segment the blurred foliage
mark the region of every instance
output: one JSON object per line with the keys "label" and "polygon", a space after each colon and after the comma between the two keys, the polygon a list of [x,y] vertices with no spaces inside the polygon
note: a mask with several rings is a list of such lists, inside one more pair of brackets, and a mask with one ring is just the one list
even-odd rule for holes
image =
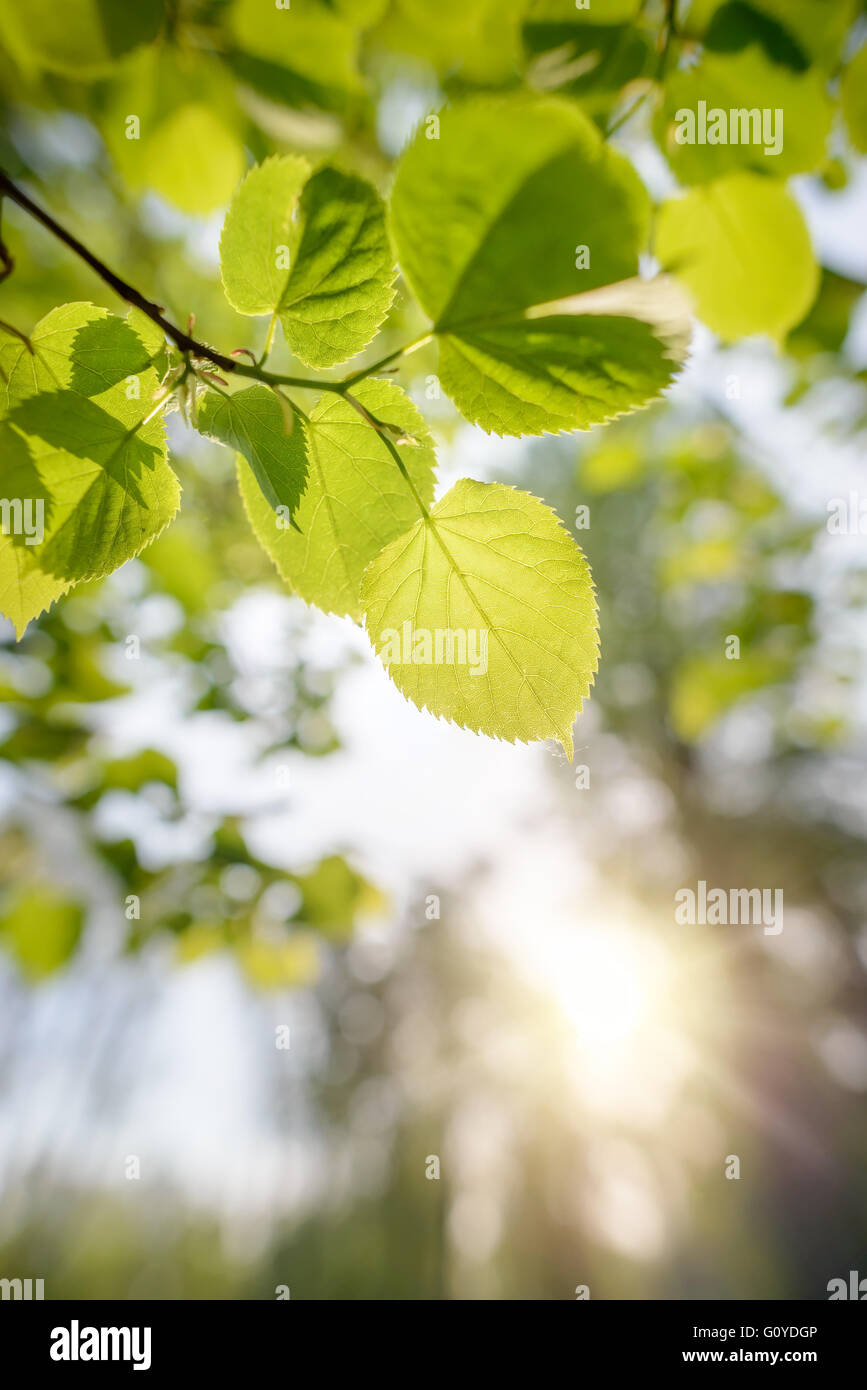
{"label": "blurred foliage", "polygon": [[0,920],[0,936],[27,979],[39,979],[52,973],[63,965],[75,949],[82,931],[83,913],[80,906],[44,889],[35,888],[30,890],[20,890],[15,893]]}
{"label": "blurred foliage", "polygon": [[[262,861],[247,848],[243,817],[230,810],[205,817],[198,849],[157,864],[147,846],[154,830],[143,822],[139,835],[114,831],[113,822],[139,803],[168,831],[202,822],[170,755],[146,743],[130,752],[113,752],[100,725],[112,707],[147,696],[147,690],[168,678],[181,691],[183,717],[192,722],[216,716],[247,724],[259,749],[253,761],[272,768],[274,806],[289,796],[284,755],[326,756],[338,746],[328,718],[328,694],[334,677],[293,655],[287,628],[285,653],[277,652],[264,690],[249,683],[227,645],[225,614],[249,586],[267,581],[266,561],[239,527],[239,504],[230,479],[187,477],[188,516],[146,551],[125,594],[108,581],[87,585],[1,654],[5,720],[0,728],[0,763],[18,770],[20,802],[8,810],[0,844],[0,884],[40,883],[54,868],[24,807],[42,802],[73,820],[98,861],[109,871],[117,948],[135,951],[169,933],[177,939],[176,960],[194,960],[204,949],[233,948],[242,968],[261,987],[311,981],[319,971],[318,941],[346,939],[359,912],[375,913],[382,906],[374,891],[339,854],[327,858],[307,874],[293,874]],[[43,900],[37,886],[13,902],[2,933],[24,971],[36,978],[65,963],[79,938],[46,916],[47,943],[42,956],[23,936],[25,918],[38,936]],[[142,619],[149,611],[155,624],[153,637],[142,635]],[[271,891],[283,884],[284,900]]]}

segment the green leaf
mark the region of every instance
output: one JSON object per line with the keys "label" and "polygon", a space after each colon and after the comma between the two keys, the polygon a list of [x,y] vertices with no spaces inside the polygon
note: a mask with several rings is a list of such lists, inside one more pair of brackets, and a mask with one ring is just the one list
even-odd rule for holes
{"label": "green leaf", "polygon": [[808,314],[795,328],[786,341],[786,350],[797,357],[807,358],[815,353],[840,353],[848,333],[852,314],[865,291],[865,284],[838,274],[822,267],[819,291]]}
{"label": "green leaf", "polygon": [[361,83],[357,65],[358,31],[325,0],[304,0],[284,9],[260,0],[237,0],[230,12],[230,28],[239,47],[244,53],[282,67],[288,72],[323,87],[331,87],[349,92],[360,90]]}
{"label": "green leaf", "polygon": [[[654,343],[654,333],[643,324],[580,321],[583,293],[633,278],[648,231],[649,199],[638,177],[624,158],[606,147],[593,124],[570,103],[550,98],[514,97],[501,100],[478,100],[442,113],[437,140],[424,127],[401,159],[390,204],[390,226],[400,265],[442,343],[442,384],[468,419],[488,430],[513,434],[568,430],[592,424],[651,399],[671,378],[675,356],[672,337]],[[630,318],[629,294],[620,292],[611,313]]]}
{"label": "green leaf", "polygon": [[358,28],[366,28],[379,22],[388,8],[389,0],[330,0],[330,7]]}
{"label": "green leaf", "polygon": [[[424,125],[401,158],[390,202],[390,225],[401,267],[423,308],[439,329],[517,311],[633,276],[648,230],[649,201],[638,177],[622,156],[604,146],[595,127],[574,105],[552,98],[478,99],[442,112],[438,139],[430,139]],[[590,266],[576,269],[575,243],[590,245]]]}
{"label": "green leaf", "polygon": [[79,904],[62,897],[52,889],[40,887],[19,890],[9,907],[0,918],[0,940],[15,960],[24,976],[34,983],[52,974],[63,966],[74,953],[83,929],[84,913]]}
{"label": "green leaf", "polygon": [[53,0],[28,0],[26,7],[17,0],[0,0],[0,30],[14,57],[26,69],[44,69],[81,80],[110,70],[119,57],[156,38],[163,24],[165,8],[162,0],[139,0],[134,4],[122,3],[118,0],[65,0],[61,6]]}
{"label": "green leaf", "polygon": [[[22,636],[30,620],[49,608],[54,601],[68,592],[74,581],[47,573],[41,566],[33,551],[39,547],[25,548],[18,535],[10,533],[10,524],[3,515],[0,536],[0,613],[13,623],[18,639]],[[25,441],[4,420],[0,424],[0,456],[3,460],[3,480],[4,501],[19,502],[28,510],[24,512],[25,521],[36,537],[39,533],[38,518],[32,507],[44,498],[45,489],[29,455]]]}
{"label": "green leaf", "polygon": [[[717,9],[702,36],[704,49],[722,52],[737,52],[757,42],[771,60],[798,71],[805,71],[809,66],[809,62],[801,46],[789,31],[775,19],[742,0],[732,0]],[[699,12],[696,32],[702,28],[703,18]],[[692,30],[695,5],[690,12],[690,26]]]}
{"label": "green leaf", "polygon": [[[0,423],[4,497],[30,515],[29,535],[13,520],[0,538],[0,611],[12,620],[20,636],[29,621],[78,581],[108,574],[154,539],[173,517],[180,503],[180,487],[167,459],[164,425],[159,415],[151,419],[158,378],[151,364],[155,340],[146,346],[129,323],[89,304],[75,303],[52,310],[33,330],[30,352],[19,340],[6,341],[0,349],[0,373],[5,419]],[[41,506],[42,523],[35,524]]]}
{"label": "green leaf", "polygon": [[[742,47],[741,37],[746,33],[751,41],[758,39],[774,51],[774,56],[794,66],[806,67],[811,59],[830,70],[834,65],[847,30],[855,16],[858,0],[748,0],[733,0],[691,0],[687,20],[690,36],[700,36],[713,48]],[[788,54],[782,45],[788,38]]]}
{"label": "green leaf", "polygon": [[514,435],[583,429],[643,405],[667,386],[685,355],[689,337],[687,304],[664,276],[655,282],[629,281],[527,311],[520,319],[440,336],[440,382],[465,417],[491,433]]}
{"label": "green leaf", "polygon": [[[678,179],[685,183],[704,183],[743,167],[782,178],[817,168],[825,159],[825,147],[831,124],[832,106],[825,94],[823,76],[815,69],[800,75],[767,59],[758,44],[734,54],[716,55],[708,52],[698,66],[672,73],[665,83],[664,103],[654,122],[656,136]],[[710,142],[724,135],[723,143]]]}
{"label": "green leaf", "polygon": [[[419,514],[418,503],[381,436],[339,395],[322,397],[312,412],[308,430],[308,484],[295,517],[299,533],[287,530],[267,505],[245,460],[238,460],[239,484],[252,528],[282,577],[304,600],[332,613],[361,617],[360,587],[366,565],[388,542],[408,529]],[[366,410],[416,442],[396,446],[413,483],[425,504],[433,497],[434,450],[427,428],[415,406],[395,383],[371,379],[360,383],[353,393]]]}
{"label": "green leaf", "polygon": [[100,129],[115,166],[132,192],[153,191],[185,212],[202,215],[227,205],[247,165],[235,99],[236,84],[223,66],[215,66],[200,52],[163,45],[140,50],[117,66],[98,113]]}
{"label": "green leaf", "polygon": [[846,33],[856,14],[857,0],[750,0],[750,7],[757,10],[775,20],[791,34],[803,52],[811,57],[828,69],[834,66]]}
{"label": "green leaf", "polygon": [[[159,353],[162,334],[150,320],[146,340],[139,331],[144,317],[137,310],[133,319],[125,320],[91,304],[75,302],[55,308],[38,323],[30,336],[31,353],[19,337],[5,335],[0,344],[0,376],[3,386],[0,402],[7,413],[23,401],[41,392],[51,392],[69,386],[90,399],[145,372]],[[153,401],[147,403],[147,414]]]}
{"label": "green leaf", "polygon": [[272,102],[302,113],[302,123],[312,107],[325,111],[342,111],[360,90],[361,80],[358,67],[359,31],[380,21],[389,0],[299,0],[282,8],[256,0],[237,0],[229,15],[230,36],[227,48],[221,55],[225,64],[245,85]]}
{"label": "green leaf", "polygon": [[301,156],[273,156],[250,170],[233,197],[222,230],[220,245],[221,274],[225,293],[231,305],[240,313],[252,316],[272,313],[279,303],[285,288],[288,272],[286,264],[293,252],[297,234],[293,227],[293,216],[301,190],[310,173],[309,163]]}
{"label": "green leaf", "polygon": [[148,360],[161,380],[169,365],[169,354],[164,332],[149,316],[136,307],[131,307],[127,315],[126,321],[146,350]]}
{"label": "green leaf", "polygon": [[385,226],[384,209],[375,189],[364,180],[326,166],[308,178],[309,166],[303,158],[273,157],[250,171],[232,201],[221,238],[221,264],[225,293],[235,308],[248,315],[278,313],[290,350],[307,365],[321,369],[346,361],[370,342],[388,312],[393,296],[394,267]]}
{"label": "green leaf", "polygon": [[845,69],[842,76],[840,93],[842,110],[851,141],[855,149],[862,154],[867,154],[867,45],[863,45]]}
{"label": "green leaf", "polygon": [[781,183],[750,173],[737,173],[691,191],[687,196],[664,203],[659,214],[655,251],[663,265],[674,271],[694,297],[697,313],[725,342],[752,334],[764,332],[777,339],[803,318],[817,292],[819,276],[807,229],[797,203]]}
{"label": "green leaf", "polygon": [[395,51],[421,59],[427,67],[452,79],[457,72],[461,81],[486,86],[513,81],[516,70],[520,67],[520,26],[525,0],[440,0],[434,5],[428,0],[394,0],[376,38]]}
{"label": "green leaf", "polygon": [[716,654],[696,653],[684,658],[674,671],[669,696],[669,718],[677,737],[689,744],[696,741],[742,698],[787,678],[792,663],[784,657],[769,653],[744,651],[738,661],[728,661]]}
{"label": "green leaf", "polygon": [[588,26],[620,24],[635,18],[639,8],[640,0],[591,0],[583,7],[579,7],[574,0],[529,0],[527,7],[527,19],[531,22],[564,22],[568,20],[575,24]]}
{"label": "green leaf", "polygon": [[106,763],[103,770],[101,790],[117,789],[138,792],[149,783],[160,782],[177,791],[177,768],[170,758],[157,750],[146,748],[125,758],[118,758]]}
{"label": "green leaf", "polygon": [[388,911],[388,902],[375,886],[353,869],[342,855],[333,855],[323,859],[308,873],[293,876],[293,881],[302,893],[302,902],[295,919],[335,941],[346,941],[352,937],[358,917]]}
{"label": "green leaf", "polygon": [[206,214],[224,206],[230,199],[246,167],[244,148],[238,135],[216,111],[201,103],[189,103],[172,112],[159,126],[143,152],[142,175],[145,186],[160,194],[181,210],[191,214]]}
{"label": "green leaf", "polygon": [[469,729],[513,742],[555,737],[572,757],[572,725],[589,693],[598,662],[597,610],[589,565],[554,513],[536,498],[501,484],[485,484],[463,479],[409,532],[391,543],[368,565],[361,588],[366,626],[374,646],[398,688],[418,706]]}
{"label": "green leaf", "polygon": [[207,390],[198,403],[197,426],[200,432],[235,450],[245,458],[269,507],[274,510],[286,508],[290,517],[294,515],[304,489],[307,466],[305,435],[298,420],[291,432],[287,431],[287,419],[273,391],[263,385],[255,385],[228,396],[213,390]]}
{"label": "green leaf", "polygon": [[369,344],[385,318],[392,301],[395,271],[385,226],[384,207],[375,189],[365,180],[325,167],[312,176],[302,192],[298,213],[300,240],[276,307],[290,350],[308,366],[321,369],[347,361]]}
{"label": "green leaf", "polygon": [[296,988],[313,985],[321,971],[321,945],[312,934],[297,932],[283,940],[251,935],[240,938],[233,944],[236,957],[245,975],[255,987],[262,990]]}

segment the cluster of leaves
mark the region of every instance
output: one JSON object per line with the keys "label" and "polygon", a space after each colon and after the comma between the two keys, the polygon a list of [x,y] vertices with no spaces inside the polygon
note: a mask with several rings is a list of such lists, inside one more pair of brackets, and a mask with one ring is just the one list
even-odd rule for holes
{"label": "cluster of leaves", "polygon": [[[132,188],[157,190],[188,212],[224,204],[246,162],[236,102],[223,99],[236,82],[271,105],[357,120],[372,72],[384,53],[425,54],[451,104],[424,120],[400,158],[386,207],[370,181],[330,160],[314,168],[301,153],[274,154],[251,167],[232,196],[220,243],[223,290],[234,311],[270,321],[265,355],[232,362],[135,308],[125,319],[80,302],[54,309],[27,335],[5,329],[0,344],[4,494],[45,500],[44,538],[0,537],[0,608],[20,630],[77,582],[109,573],[157,537],[179,509],[180,485],[168,457],[162,415],[178,403],[195,426],[236,453],[239,487],[254,532],[291,590],[327,611],[361,620],[399,688],[419,706],[468,728],[513,741],[555,737],[571,755],[573,721],[589,691],[598,661],[596,600],[584,555],[548,507],[515,489],[463,479],[435,503],[434,449],[427,425],[405,391],[382,372],[422,342],[438,345],[438,382],[466,420],[492,433],[521,436],[585,429],[645,405],[670,383],[687,350],[687,327],[676,280],[689,291],[699,317],[727,343],[757,332],[782,340],[811,308],[820,278],[803,217],[784,180],[809,171],[833,178],[829,146],[837,103],[856,150],[867,145],[861,89],[862,49],[847,63],[855,4],[717,3],[639,5],[637,0],[599,0],[584,9],[564,0],[451,3],[432,15],[412,0],[302,0],[285,10],[256,3],[144,5],[132,13],[108,0],[76,0],[74,32],[42,3],[24,21],[5,3],[12,55],[25,72],[49,80],[92,79],[100,90],[99,122],[117,168]],[[391,310],[397,268],[427,322],[420,339],[339,380],[276,374],[264,365],[278,325],[292,357],[325,373],[369,348]],[[754,143],[679,144],[676,113],[701,101],[726,110],[759,104],[783,113],[784,141],[776,157]],[[650,97],[653,136],[685,191],[654,209],[637,171],[604,137]],[[389,634],[407,629],[487,632],[488,671],[476,679],[457,664],[392,661]],[[650,249],[672,274],[639,280],[639,257]],[[308,414],[296,392],[317,385],[322,393]],[[124,109],[141,124],[131,141]]]}
{"label": "cluster of leaves", "polygon": [[[137,309],[125,320],[85,304],[70,304],[49,313],[26,339],[7,331],[1,352],[8,489],[17,498],[45,497],[44,539],[7,536],[0,557],[0,603],[19,629],[74,583],[110,572],[159,534],[179,508],[180,486],[168,460],[160,403],[179,399],[198,429],[237,452],[240,487],[254,531],[293,590],[327,611],[364,619],[375,647],[406,623],[432,631],[486,630],[490,641],[487,680],[470,681],[457,665],[392,667],[395,682],[416,703],[472,729],[512,740],[555,736],[571,751],[571,727],[597,667],[595,601],[586,561],[554,515],[534,498],[499,485],[460,482],[434,506],[434,449],[423,419],[398,384],[361,373],[325,387],[310,415],[284,393],[283,381],[254,363],[238,373],[260,379],[231,394],[195,353],[168,355],[164,334]],[[373,186],[331,166],[311,169],[300,156],[273,157],[250,170],[230,204],[221,239],[222,281],[237,312],[278,321],[297,360],[321,370],[344,362],[370,343],[394,294],[392,246],[439,340],[441,382],[468,420],[500,433],[519,434],[585,427],[646,402],[669,381],[683,350],[683,328],[668,321],[668,286],[634,280],[649,221],[649,201],[636,174],[578,111],[556,99],[531,97],[466,104],[443,114],[432,140],[423,128],[400,162],[388,216]],[[576,268],[571,232],[576,224],[594,250],[591,269]]]}

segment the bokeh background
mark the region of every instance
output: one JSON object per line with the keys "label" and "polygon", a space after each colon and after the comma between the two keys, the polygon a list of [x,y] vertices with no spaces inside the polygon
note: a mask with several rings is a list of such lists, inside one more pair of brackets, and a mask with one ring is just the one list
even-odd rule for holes
{"label": "bokeh background", "polygon": [[[838,122],[822,170],[792,181],[824,270],[813,310],[781,345],[758,339],[725,350],[699,324],[689,364],[663,402],[587,435],[529,441],[492,439],[462,422],[434,384],[435,352],[414,353],[401,375],[438,438],[440,492],[463,475],[526,486],[577,526],[599,589],[603,648],[598,684],[576,727],[575,767],[550,745],[510,747],[437,722],[402,700],[351,621],[324,618],[284,592],[245,522],[229,454],[170,419],[174,457],[185,491],[180,519],[152,546],[107,581],[79,588],[16,642],[6,621],[0,633],[0,1277],[44,1277],[47,1298],[275,1298],[453,1299],[620,1298],[825,1298],[829,1279],[867,1270],[867,741],[865,535],[829,531],[829,504],[863,490],[867,406],[867,175]],[[538,5],[517,0],[291,0],[309,38],[280,53],[256,38],[265,0],[136,6],[160,37],[92,72],[27,47],[2,0],[8,51],[0,55],[1,165],[126,278],[221,348],[260,347],[263,325],[238,318],[220,293],[217,244],[225,205],[248,162],[282,150],[337,158],[387,188],[393,162],[418,120],[453,95],[525,82],[566,91],[606,127],[656,69],[662,6],[612,3],[610,25],[593,30],[572,9],[553,36]],[[798,43],[836,33],[828,80],[865,31],[855,2],[784,7],[702,2],[681,8],[681,34],[733,45]],[[2,223],[17,269],[0,287],[0,318],[25,329],[67,299],[120,306],[89,270],[10,206]],[[697,883],[784,890],[784,930],[676,924],[673,895]],[[658,198],[676,186],[651,131],[651,100],[615,133]],[[402,293],[375,357],[419,332],[418,312]],[[116,6],[62,6],[67,35]],[[128,114],[145,117],[140,142],[123,135]],[[727,636],[740,637],[741,659],[724,659]]]}

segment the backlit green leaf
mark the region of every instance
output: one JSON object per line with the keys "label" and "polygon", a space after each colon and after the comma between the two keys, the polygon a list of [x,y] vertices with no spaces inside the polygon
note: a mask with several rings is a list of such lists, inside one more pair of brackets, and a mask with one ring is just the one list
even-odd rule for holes
{"label": "backlit green leaf", "polygon": [[685,300],[673,291],[670,279],[654,282],[628,281],[564,301],[534,309],[516,320],[465,329],[459,334],[444,333],[440,337],[440,374],[443,387],[466,417],[488,431],[503,435],[538,434],[548,431],[583,429],[645,404],[667,386],[685,355],[688,338]]}
{"label": "backlit green leaf", "polygon": [[835,63],[848,26],[855,18],[858,0],[750,0],[751,6],[776,21],[792,35],[804,54],[830,69]]}
{"label": "backlit green leaf", "polygon": [[550,509],[533,496],[500,484],[485,484],[463,479],[407,533],[391,543],[367,566],[362,587],[365,623],[373,644],[398,688],[418,706],[469,729],[513,742],[555,737],[572,757],[572,725],[589,693],[598,660],[596,601],[589,569],[582,552]]}
{"label": "backlit green leaf", "polygon": [[[442,342],[442,383],[468,419],[498,433],[537,433],[584,427],[647,401],[670,380],[676,360],[671,338],[657,341],[647,323],[580,322],[582,293],[633,278],[647,234],[650,204],[642,184],[625,159],[605,146],[593,124],[570,103],[556,99],[524,97],[471,102],[443,113],[437,140],[424,125],[401,160],[390,204],[390,225],[401,267]],[[620,295],[610,313],[630,319],[628,296]]]}
{"label": "backlit green leaf", "polygon": [[277,308],[290,350],[304,363],[319,370],[349,360],[371,341],[388,312],[393,296],[394,267],[385,227],[384,210],[376,190],[362,179],[326,167],[312,176],[304,189],[299,203],[297,250],[285,281]]}
{"label": "backlit green leaf", "polygon": [[247,162],[234,100],[235,82],[223,67],[211,64],[201,52],[162,45],[142,49],[118,65],[99,113],[100,129],[116,167],[130,191],[155,192],[181,210],[202,215],[226,206],[244,172]]}
{"label": "backlit green leaf", "polygon": [[320,86],[352,91],[360,86],[357,64],[358,33],[354,26],[326,0],[302,0],[284,8],[257,0],[235,0],[229,15],[230,28],[240,49],[253,57],[284,68],[289,72]]}
{"label": "backlit green leaf", "polygon": [[205,214],[226,205],[243,174],[246,162],[243,146],[237,134],[216,111],[201,103],[190,103],[180,107],[164,120],[145,148],[142,173],[146,186],[163,196],[181,210],[191,214]]}
{"label": "backlit green leaf", "polygon": [[133,4],[120,0],[64,0],[63,5],[51,0],[29,0],[25,6],[18,0],[0,0],[0,31],[14,56],[24,65],[35,69],[42,68],[74,78],[90,77],[108,71],[119,57],[156,38],[163,24],[165,11],[163,0],[138,0]]}
{"label": "backlit green leaf", "polygon": [[[526,98],[474,101],[442,112],[438,139],[430,139],[424,125],[401,159],[390,203],[390,224],[402,271],[437,328],[450,328],[578,293],[636,274],[638,254],[646,239],[650,203],[638,177],[624,158],[606,147],[592,123],[571,104],[555,98]],[[590,266],[576,269],[576,243],[589,245]]]}
{"label": "backlit green leaf", "polygon": [[364,180],[328,166],[307,178],[309,167],[305,161],[290,156],[274,158],[251,170],[233,199],[221,238],[221,261],[225,293],[234,307],[249,315],[277,313],[291,351],[307,365],[322,369],[350,359],[369,343],[385,317],[393,297],[394,266],[386,231],[383,205],[375,189]]}
{"label": "backlit green leaf", "polygon": [[525,0],[440,0],[434,5],[428,0],[393,0],[378,36],[397,52],[414,56],[445,77],[458,71],[466,81],[487,85],[510,79],[520,62],[520,26]]}
{"label": "backlit green leaf", "polygon": [[[390,540],[406,531],[419,515],[418,503],[381,436],[343,398],[328,394],[314,407],[308,430],[308,483],[296,515],[297,531],[287,529],[266,503],[245,460],[238,460],[240,490],[254,531],[285,581],[306,601],[332,613],[361,617],[360,586],[365,566]],[[434,451],[429,434],[420,413],[396,384],[379,379],[362,382],[352,394],[379,420],[394,426],[416,442],[396,445],[421,500],[429,502],[433,494]]]}
{"label": "backlit green leaf", "polygon": [[0,918],[0,939],[28,980],[36,982],[52,974],[63,966],[72,955],[80,938],[84,923],[84,912],[79,904],[63,897],[54,890],[42,886],[20,890]]}
{"label": "backlit green leaf", "polygon": [[272,389],[261,385],[254,385],[228,396],[209,389],[198,403],[197,426],[200,432],[235,450],[245,458],[269,507],[275,510],[283,506],[293,517],[303,490],[307,467],[305,435],[299,421],[289,432],[287,418]]}
{"label": "backlit green leaf", "polygon": [[274,156],[253,167],[235,193],[225,219],[220,242],[221,273],[225,293],[232,306],[241,313],[252,316],[272,313],[280,302],[286,283],[297,234],[293,226],[293,216],[301,190],[310,173],[309,163],[301,156]]}
{"label": "backlit green leaf", "polygon": [[802,318],[812,302],[818,286],[818,272],[808,232],[796,201],[781,183],[750,173],[737,173],[692,190],[686,197],[669,201],[660,209],[655,250],[663,265],[675,272],[694,297],[697,315],[727,342],[753,333],[766,333],[777,339]]}
{"label": "backlit green leaf", "polygon": [[732,55],[707,53],[698,66],[672,73],[665,83],[665,99],[654,123],[657,138],[681,183],[705,183],[742,167],[781,178],[817,168],[823,161],[833,108],[825,95],[823,76],[815,70],[801,74],[768,60],[757,44]]}
{"label": "backlit green leaf", "polygon": [[[154,342],[146,347],[129,323],[89,304],[68,304],[48,313],[31,335],[32,353],[20,341],[6,342],[0,351],[0,368],[5,416],[2,422],[3,494],[12,509],[0,541],[0,611],[12,620],[20,636],[28,622],[77,581],[107,574],[137,553],[167,525],[179,506],[180,488],[168,461],[162,417],[152,417],[158,378],[151,364]],[[25,519],[24,528],[16,524],[15,503]]]}

